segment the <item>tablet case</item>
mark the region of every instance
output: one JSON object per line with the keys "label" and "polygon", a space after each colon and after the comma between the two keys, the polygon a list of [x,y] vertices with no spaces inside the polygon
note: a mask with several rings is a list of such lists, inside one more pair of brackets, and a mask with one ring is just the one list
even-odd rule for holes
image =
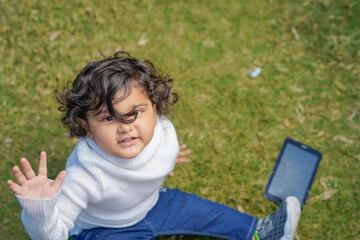
{"label": "tablet case", "polygon": [[318,168],[322,155],[320,152],[306,145],[296,141],[290,138],[286,138],[283,145],[265,190],[264,194],[266,198],[280,205],[283,200],[288,196],[296,196],[299,200],[302,206],[305,204],[307,196],[312,184]]}

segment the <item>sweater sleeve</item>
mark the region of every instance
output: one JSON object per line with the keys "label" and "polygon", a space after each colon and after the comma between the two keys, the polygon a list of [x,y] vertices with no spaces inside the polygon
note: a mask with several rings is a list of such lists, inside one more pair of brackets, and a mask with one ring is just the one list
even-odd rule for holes
{"label": "sweater sleeve", "polygon": [[68,239],[69,231],[74,227],[74,223],[80,212],[87,207],[88,204],[96,202],[102,197],[102,187],[100,182],[84,168],[77,166],[73,166],[67,169],[68,172],[61,189],[53,198],[33,199],[29,199],[16,196],[23,209],[22,211],[21,218],[23,224],[27,232],[32,239]]}

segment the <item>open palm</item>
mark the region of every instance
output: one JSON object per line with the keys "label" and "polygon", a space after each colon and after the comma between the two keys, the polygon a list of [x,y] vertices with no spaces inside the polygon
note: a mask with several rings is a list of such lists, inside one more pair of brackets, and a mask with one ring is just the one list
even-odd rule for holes
{"label": "open palm", "polygon": [[48,179],[47,174],[47,158],[45,152],[41,152],[39,164],[38,175],[36,175],[27,159],[23,157],[20,161],[23,169],[23,173],[18,166],[14,166],[12,170],[18,184],[14,183],[12,180],[8,180],[7,185],[13,192],[19,196],[32,199],[49,197],[50,198],[54,196],[60,189],[63,181],[66,175],[66,171],[64,170],[60,172],[52,184]]}

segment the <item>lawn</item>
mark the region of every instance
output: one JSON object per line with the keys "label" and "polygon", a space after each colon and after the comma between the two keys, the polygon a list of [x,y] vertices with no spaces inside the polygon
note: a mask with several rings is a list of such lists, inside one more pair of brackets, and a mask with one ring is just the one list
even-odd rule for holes
{"label": "lawn", "polygon": [[[40,150],[46,150],[49,161],[49,177],[54,178],[65,166],[66,160],[76,143],[62,126],[54,92],[73,79],[88,62],[108,56],[118,50],[126,50],[139,59],[150,59],[163,73],[169,73],[174,80],[174,89],[180,94],[180,100],[170,117],[177,129],[179,141],[187,144],[192,151],[191,162],[176,166],[174,176],[166,179],[165,186],[184,190],[227,205],[258,217],[264,217],[278,207],[264,198],[263,192],[284,139],[290,137],[309,145],[323,153],[323,158],[299,223],[296,239],[356,239],[360,231],[359,223],[360,211],[360,150],[360,2],[356,0],[332,1],[328,0],[288,1],[277,0],[241,1],[230,0],[222,1],[98,1],[92,0],[72,1],[0,0],[0,156],[2,163],[0,167],[0,239],[29,239],[20,221],[21,209],[16,199],[6,185],[6,179],[12,179],[11,167],[19,162],[20,157],[26,156],[36,167]],[[249,77],[249,70],[259,67],[263,70],[257,78]]]}

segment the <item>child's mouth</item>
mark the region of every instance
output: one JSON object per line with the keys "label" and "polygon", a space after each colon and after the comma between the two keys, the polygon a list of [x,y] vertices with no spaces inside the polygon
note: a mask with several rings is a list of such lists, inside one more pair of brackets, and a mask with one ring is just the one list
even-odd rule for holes
{"label": "child's mouth", "polygon": [[123,140],[120,141],[120,143],[128,143],[133,141],[137,138],[133,137],[130,137],[132,138],[127,138]]}

